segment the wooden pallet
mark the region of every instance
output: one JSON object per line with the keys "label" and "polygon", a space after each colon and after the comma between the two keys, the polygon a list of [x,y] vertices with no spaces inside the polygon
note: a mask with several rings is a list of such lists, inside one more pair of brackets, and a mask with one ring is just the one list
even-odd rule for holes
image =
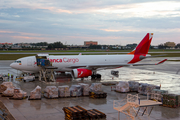
{"label": "wooden pallet", "polygon": [[63,110],[66,116],[66,118],[71,119],[69,120],[73,119],[73,120],[77,118],[79,119],[86,118],[88,117],[87,110],[79,106],[75,106],[73,107],[63,107]]}
{"label": "wooden pallet", "polygon": [[99,111],[95,109],[87,110],[83,108],[80,106],[76,106],[72,107],[63,107],[63,110],[65,114],[65,120],[91,120],[98,119],[102,119],[106,118],[106,115],[100,111]]}
{"label": "wooden pallet", "polygon": [[107,97],[107,93],[103,92],[89,92],[89,97],[94,98],[106,98]]}
{"label": "wooden pallet", "polygon": [[100,111],[99,111],[95,109],[91,109],[93,110],[88,110],[88,114],[91,120],[92,119],[102,119],[106,118],[106,115]]}
{"label": "wooden pallet", "polygon": [[41,98],[39,98],[33,99],[29,97],[31,96],[28,96],[28,100],[41,100]]}

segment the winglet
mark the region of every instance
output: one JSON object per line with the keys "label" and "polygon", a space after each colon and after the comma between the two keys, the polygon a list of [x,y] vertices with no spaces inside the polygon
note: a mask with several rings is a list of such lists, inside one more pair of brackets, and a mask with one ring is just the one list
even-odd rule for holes
{"label": "winglet", "polygon": [[156,65],[164,63],[164,62],[168,60],[166,59],[163,60],[156,64]]}

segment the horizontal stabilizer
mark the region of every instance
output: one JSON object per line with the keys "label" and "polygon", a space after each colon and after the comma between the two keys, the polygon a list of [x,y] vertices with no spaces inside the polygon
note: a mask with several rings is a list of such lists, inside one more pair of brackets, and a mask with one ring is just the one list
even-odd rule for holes
{"label": "horizontal stabilizer", "polygon": [[168,60],[166,59],[163,60],[156,64],[156,65],[164,63],[164,62]]}

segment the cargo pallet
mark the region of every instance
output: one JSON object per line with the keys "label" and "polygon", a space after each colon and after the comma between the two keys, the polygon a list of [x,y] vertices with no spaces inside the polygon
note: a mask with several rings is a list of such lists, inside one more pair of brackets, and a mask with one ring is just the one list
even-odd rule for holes
{"label": "cargo pallet", "polygon": [[88,119],[88,117],[87,110],[79,106],[75,106],[73,107],[63,107],[63,110],[65,114],[65,119],[68,120],[79,120],[83,119],[84,120]]}
{"label": "cargo pallet", "polygon": [[27,96],[20,98],[15,98],[11,97],[8,99],[17,100],[22,100],[28,98],[28,96]]}
{"label": "cargo pallet", "polygon": [[87,110],[88,116],[89,114],[89,119],[92,119],[90,120],[95,119],[105,119],[106,117],[107,116],[103,113],[95,109],[91,109],[93,110]]}
{"label": "cargo pallet", "polygon": [[31,96],[28,96],[28,100],[41,100],[41,98],[37,98],[35,99],[29,97]]}
{"label": "cargo pallet", "polygon": [[87,110],[79,106],[75,106],[73,107],[64,107],[63,110],[65,114],[65,120],[91,120],[102,119],[106,118],[106,115],[100,111],[96,110],[97,109]]}
{"label": "cargo pallet", "polygon": [[61,98],[70,98],[72,96],[64,96],[62,97],[58,97]]}
{"label": "cargo pallet", "polygon": [[166,107],[173,108],[177,108],[179,106],[172,105],[168,105],[164,104],[161,106]]}
{"label": "cargo pallet", "polygon": [[59,99],[59,97],[49,97],[43,96],[44,98],[49,99]]}
{"label": "cargo pallet", "polygon": [[115,92],[122,93],[130,93],[130,91],[126,92],[122,92],[115,90],[114,89]]}
{"label": "cargo pallet", "polygon": [[2,93],[1,97],[13,97],[13,95],[3,95]]}
{"label": "cargo pallet", "polygon": [[106,98],[107,97],[107,93],[103,92],[89,92],[89,97],[94,98]]}

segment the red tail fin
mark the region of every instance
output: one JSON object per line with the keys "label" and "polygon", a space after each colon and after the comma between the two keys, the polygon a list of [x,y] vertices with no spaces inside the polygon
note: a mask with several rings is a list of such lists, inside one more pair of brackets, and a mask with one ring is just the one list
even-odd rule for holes
{"label": "red tail fin", "polygon": [[153,33],[147,33],[146,35],[142,40],[132,52],[128,53],[129,54],[133,54],[137,55],[144,54],[146,55],[148,52],[151,42],[153,35]]}

